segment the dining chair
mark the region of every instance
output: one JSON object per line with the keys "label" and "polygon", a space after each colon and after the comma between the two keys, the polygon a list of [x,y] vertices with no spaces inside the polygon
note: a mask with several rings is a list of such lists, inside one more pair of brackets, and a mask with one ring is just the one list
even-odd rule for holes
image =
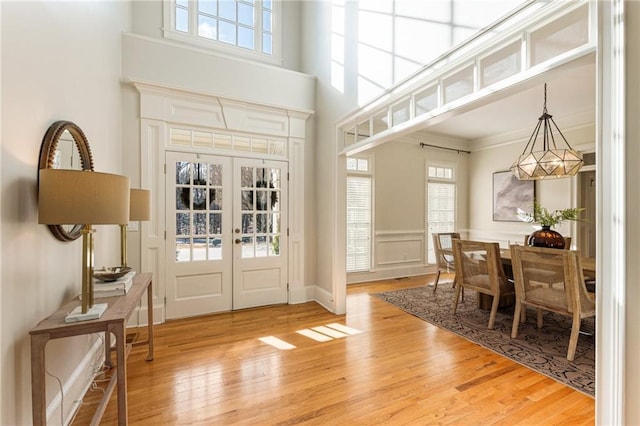
{"label": "dining chair", "polygon": [[[434,284],[433,292],[435,293],[442,272],[455,274],[455,266],[453,251],[453,240],[460,239],[460,234],[454,232],[452,233],[436,233],[432,234],[437,268],[437,273]],[[453,284],[455,287],[455,275],[454,276]]]}
{"label": "dining chair", "polygon": [[[574,360],[581,322],[583,318],[595,316],[595,300],[586,290],[581,261],[580,251],[563,250],[535,247],[510,246],[514,276],[516,296],[516,303],[512,328],[512,338],[517,338],[519,323],[526,319],[526,306],[534,307],[537,312],[537,325],[540,329],[543,325],[543,311],[549,311],[572,317],[572,325],[567,353],[567,358],[570,362]],[[551,284],[538,281],[537,271],[546,271],[549,276],[554,275],[558,277],[557,281]]]}
{"label": "dining chair", "polygon": [[[529,276],[537,282],[542,283],[546,283],[547,285],[551,285],[554,283],[562,280],[561,274],[557,271],[551,271],[534,268],[528,271],[527,271]],[[565,241],[565,245],[563,250],[570,250],[570,247],[572,239],[571,237],[563,237]],[[527,244],[525,241],[525,247]]]}
{"label": "dining chair", "polygon": [[514,294],[513,284],[508,281],[503,269],[500,257],[499,244],[492,242],[484,242],[464,240],[454,240],[453,243],[456,268],[456,282],[453,313],[456,314],[460,292],[466,288],[485,294],[493,296],[488,327],[489,329],[493,329],[501,297]]}

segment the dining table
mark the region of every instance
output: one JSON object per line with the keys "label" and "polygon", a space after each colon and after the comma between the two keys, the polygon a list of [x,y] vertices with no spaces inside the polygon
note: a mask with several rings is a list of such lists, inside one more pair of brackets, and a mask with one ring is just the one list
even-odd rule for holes
{"label": "dining table", "polygon": [[[592,257],[582,257],[581,262],[584,276],[586,280],[590,279],[595,280],[596,272],[596,258]],[[500,255],[502,263],[505,268],[505,273],[512,278],[512,274],[507,273],[507,268],[511,269],[511,253],[510,249],[504,249],[500,248]]]}

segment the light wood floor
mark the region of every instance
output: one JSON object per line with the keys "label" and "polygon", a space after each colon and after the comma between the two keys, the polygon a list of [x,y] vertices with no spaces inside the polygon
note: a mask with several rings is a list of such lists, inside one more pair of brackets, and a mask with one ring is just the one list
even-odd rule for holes
{"label": "light wood floor", "polygon": [[[334,316],[315,303],[277,306],[168,322],[155,328],[155,361],[145,362],[146,346],[134,347],[128,359],[128,382],[129,424],[152,425],[197,425],[348,424],[485,425],[489,424],[564,425],[592,425],[594,421],[594,400],[557,382],[410,315],[369,295],[373,292],[424,285],[430,276],[349,286],[347,316]],[[338,322],[363,332],[319,343],[295,332],[301,329],[321,326]],[[271,335],[296,346],[290,350],[279,350],[257,339]],[[88,425],[94,406],[87,402],[74,421],[75,425]],[[113,397],[102,421],[103,425],[116,425],[116,401]]]}

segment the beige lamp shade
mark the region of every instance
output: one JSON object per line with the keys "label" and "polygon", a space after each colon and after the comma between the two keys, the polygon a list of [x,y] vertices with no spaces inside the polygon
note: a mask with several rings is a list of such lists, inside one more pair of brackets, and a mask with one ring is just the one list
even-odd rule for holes
{"label": "beige lamp shade", "polygon": [[80,170],[52,169],[41,169],[39,177],[39,216],[38,220],[40,224],[60,225],[67,224],[71,225],[80,224],[86,225],[109,224],[126,224],[129,220],[129,178],[119,175]]}
{"label": "beige lamp shade", "polygon": [[129,221],[146,221],[150,220],[151,208],[151,199],[149,190],[139,189],[130,189],[130,206]]}

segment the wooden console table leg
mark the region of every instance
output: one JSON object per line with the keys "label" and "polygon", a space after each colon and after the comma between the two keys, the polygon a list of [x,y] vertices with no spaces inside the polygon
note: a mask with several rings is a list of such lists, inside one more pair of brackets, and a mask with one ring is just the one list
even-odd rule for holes
{"label": "wooden console table leg", "polygon": [[105,355],[105,359],[104,363],[106,368],[111,368],[113,367],[111,359],[111,334],[108,330],[104,334]]}
{"label": "wooden console table leg", "polygon": [[125,322],[109,324],[107,332],[111,332],[115,335],[116,343],[116,363],[117,385],[117,397],[118,423],[120,426],[128,424],[127,386],[126,351]]}
{"label": "wooden console table leg", "polygon": [[148,354],[145,361],[152,361],[154,358],[153,333],[153,326],[154,328],[153,319],[153,298],[152,283],[150,280],[147,290],[147,299],[148,321]]}
{"label": "wooden console table leg", "polygon": [[32,417],[33,425],[46,425],[46,409],[45,356],[45,347],[49,339],[49,334],[36,334],[31,336],[31,365],[32,411]]}

